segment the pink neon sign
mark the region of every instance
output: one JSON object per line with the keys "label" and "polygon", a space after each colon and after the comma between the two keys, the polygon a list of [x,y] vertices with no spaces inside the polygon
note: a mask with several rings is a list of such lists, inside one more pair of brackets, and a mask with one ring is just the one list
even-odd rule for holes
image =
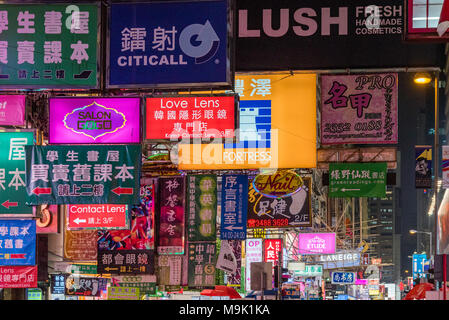
{"label": "pink neon sign", "polygon": [[335,253],[336,249],[336,237],[335,233],[304,233],[298,235],[299,241],[298,247],[299,249],[299,254],[309,255],[316,254],[331,254]]}

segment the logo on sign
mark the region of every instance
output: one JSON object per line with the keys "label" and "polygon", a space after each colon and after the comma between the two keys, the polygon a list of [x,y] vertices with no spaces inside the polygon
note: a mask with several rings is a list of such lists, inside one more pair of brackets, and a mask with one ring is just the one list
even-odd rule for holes
{"label": "logo on sign", "polygon": [[274,174],[270,175],[262,174],[258,175],[253,181],[253,186],[256,191],[261,194],[268,197],[274,198],[278,198],[287,197],[292,195],[299,191],[304,184],[303,179],[299,175],[292,171],[286,170],[288,171],[278,171]]}
{"label": "logo on sign", "polygon": [[[220,44],[220,40],[217,34],[208,20],[207,20],[204,25],[200,24],[192,24],[183,29],[180,35],[179,42],[181,50],[187,55],[195,59],[195,64],[201,64],[206,62],[210,60],[216,53]],[[199,43],[198,45],[194,45],[194,43]]]}
{"label": "logo on sign", "polygon": [[127,121],[124,114],[112,108],[108,108],[97,103],[96,101],[91,104],[74,110],[70,113],[66,114],[63,121],[66,128],[69,129],[78,134],[82,134],[91,138],[94,140],[104,135],[113,133],[124,127]]}
{"label": "logo on sign", "polygon": [[308,241],[307,248],[308,250],[316,252],[320,252],[324,249],[326,248],[326,241],[323,239],[317,236]]}

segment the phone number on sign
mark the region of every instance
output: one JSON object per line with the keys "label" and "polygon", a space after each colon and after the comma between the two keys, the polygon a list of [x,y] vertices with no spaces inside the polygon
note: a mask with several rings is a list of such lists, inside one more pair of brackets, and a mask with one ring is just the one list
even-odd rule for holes
{"label": "phone number on sign", "polygon": [[261,220],[252,219],[248,220],[248,228],[267,227],[277,227],[288,226],[289,224],[289,219],[267,219]]}

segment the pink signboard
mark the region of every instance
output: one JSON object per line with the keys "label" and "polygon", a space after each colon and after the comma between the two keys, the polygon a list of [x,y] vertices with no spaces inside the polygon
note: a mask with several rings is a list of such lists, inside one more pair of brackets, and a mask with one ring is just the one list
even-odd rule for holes
{"label": "pink signboard", "polygon": [[336,233],[302,233],[298,235],[299,240],[299,244],[298,246],[299,250],[299,254],[305,255],[320,254],[332,254],[336,252]]}
{"label": "pink signboard", "polygon": [[25,125],[25,95],[0,95],[0,126],[4,125],[13,126],[20,126]]}
{"label": "pink signboard", "polygon": [[122,229],[129,228],[129,225],[127,217],[128,213],[128,205],[120,204],[78,204],[76,205],[68,205],[68,225],[69,229],[83,228],[102,229]]}
{"label": "pink signboard", "polygon": [[0,288],[37,288],[37,266],[2,266],[0,269]]}
{"label": "pink signboard", "polygon": [[140,143],[141,128],[140,125],[140,97],[124,97],[104,98],[90,97],[86,98],[68,97],[49,98],[49,144],[125,144]]}
{"label": "pink signboard", "polygon": [[397,110],[398,92],[398,78],[397,73],[387,73],[383,74],[343,75],[321,75],[321,144],[346,144],[350,143],[361,144],[396,144],[398,140],[398,114]]}

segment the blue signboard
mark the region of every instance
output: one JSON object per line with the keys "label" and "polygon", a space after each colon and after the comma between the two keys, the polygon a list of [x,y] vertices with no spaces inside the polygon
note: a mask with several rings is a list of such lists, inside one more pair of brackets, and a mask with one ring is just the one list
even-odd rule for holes
{"label": "blue signboard", "polygon": [[145,3],[128,3],[112,4],[110,11],[109,87],[209,87],[213,85],[227,86],[231,84],[228,35],[228,19],[229,5],[228,0],[210,0],[208,1],[177,1]]}
{"label": "blue signboard", "polygon": [[51,293],[54,294],[65,294],[65,275],[61,274],[54,274],[52,275],[51,276]]}
{"label": "blue signboard", "polygon": [[223,175],[222,180],[221,214],[221,220],[220,239],[225,240],[245,240],[246,238],[247,211],[248,189],[248,177],[245,175]]}
{"label": "blue signboard", "polygon": [[425,277],[424,272],[424,265],[427,259],[426,258],[426,254],[413,254],[412,258],[413,262],[413,279],[424,277]]}
{"label": "blue signboard", "polygon": [[331,283],[334,284],[353,284],[355,283],[355,279],[356,277],[354,272],[332,272],[332,276]]}
{"label": "blue signboard", "polygon": [[36,245],[36,220],[0,220],[0,265],[5,266],[18,265],[35,265]]}

